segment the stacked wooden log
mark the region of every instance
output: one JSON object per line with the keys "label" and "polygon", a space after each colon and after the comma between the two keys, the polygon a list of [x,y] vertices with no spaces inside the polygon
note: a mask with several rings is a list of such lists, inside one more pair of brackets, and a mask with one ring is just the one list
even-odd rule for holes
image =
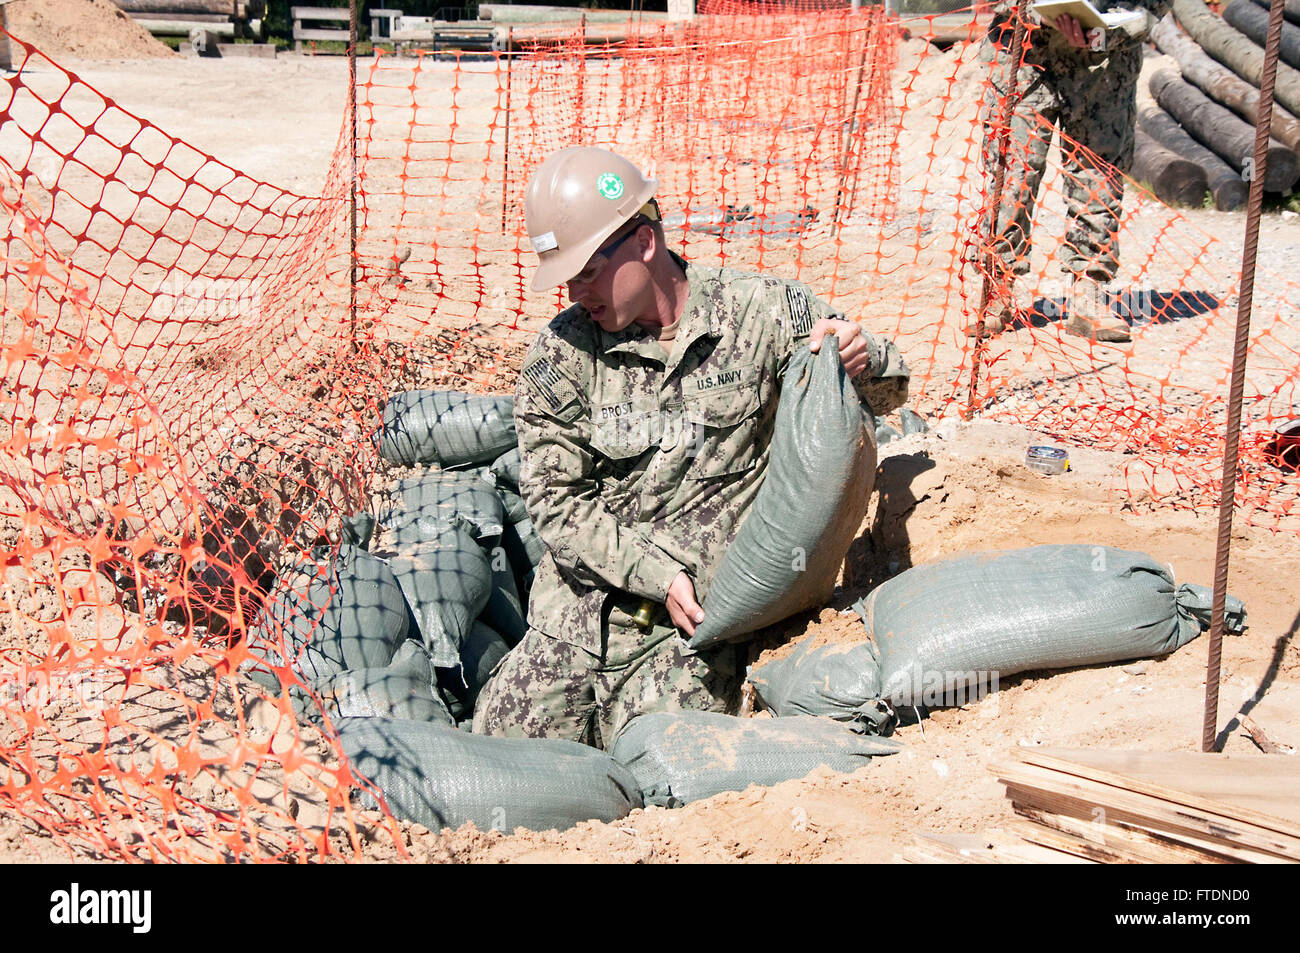
{"label": "stacked wooden log", "polygon": [[[1155,103],[1140,107],[1134,173],[1169,204],[1200,204],[1195,191],[1203,177],[1202,199],[1207,192],[1218,210],[1238,209],[1245,201],[1253,168],[1254,130],[1258,108],[1264,34],[1269,0],[1230,0],[1221,18],[1211,13],[1201,0],[1174,0],[1173,13],[1154,26],[1150,37],[1160,51],[1175,59],[1179,71],[1161,69],[1150,75],[1148,88]],[[1294,113],[1300,105],[1300,71],[1287,64],[1291,51],[1300,62],[1300,25],[1287,23],[1276,84],[1264,185],[1266,191],[1286,193],[1300,181],[1300,121]],[[1286,0],[1288,16],[1300,21],[1300,0]]]}

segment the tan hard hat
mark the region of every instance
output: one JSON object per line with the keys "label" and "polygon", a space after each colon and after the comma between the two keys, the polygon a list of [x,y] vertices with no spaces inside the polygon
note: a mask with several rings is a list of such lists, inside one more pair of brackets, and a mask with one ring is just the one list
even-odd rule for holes
{"label": "tan hard hat", "polygon": [[534,171],[525,192],[525,220],[530,242],[541,260],[530,287],[539,292],[562,284],[582,270],[593,254],[619,227],[636,215],[655,194],[658,182],[645,177],[633,163],[614,153],[595,147],[567,147],[548,156]]}

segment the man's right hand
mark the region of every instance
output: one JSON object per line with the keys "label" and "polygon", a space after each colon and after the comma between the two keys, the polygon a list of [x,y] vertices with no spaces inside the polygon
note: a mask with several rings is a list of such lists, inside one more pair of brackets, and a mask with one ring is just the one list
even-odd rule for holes
{"label": "man's right hand", "polygon": [[704,620],[704,611],[696,601],[693,583],[687,572],[683,569],[675,577],[667,592],[666,605],[672,622],[689,637],[694,635],[695,627]]}

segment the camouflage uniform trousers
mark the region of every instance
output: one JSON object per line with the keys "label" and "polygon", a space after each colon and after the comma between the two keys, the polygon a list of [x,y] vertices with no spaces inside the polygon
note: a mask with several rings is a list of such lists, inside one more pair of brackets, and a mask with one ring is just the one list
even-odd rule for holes
{"label": "camouflage uniform trousers", "polygon": [[[1074,275],[1086,275],[1103,282],[1113,279],[1119,267],[1118,227],[1122,213],[1124,186],[1120,173],[1131,169],[1135,141],[1136,87],[1142,59],[1141,42],[1115,35],[1104,52],[1071,48],[1057,32],[1046,26],[1033,32],[1039,39],[1027,49],[1018,75],[1019,105],[1010,117],[1005,176],[994,250],[996,263],[1008,274],[1028,274],[1031,222],[1055,127],[1089,151],[1075,149],[1072,143],[1061,141],[1068,225],[1061,257],[1061,271]],[[1005,114],[1005,99],[1010,87],[1011,24],[994,22],[980,52],[981,61],[991,67],[984,105],[984,163],[990,200],[997,147],[996,125]],[[987,234],[987,218],[981,234]]]}
{"label": "camouflage uniform trousers", "polygon": [[699,710],[735,714],[739,705],[744,666],[739,663],[744,647],[728,645],[709,652],[688,651],[684,637],[668,621],[666,610],[660,607],[650,629],[639,628],[630,616],[637,602],[618,601],[609,610],[602,658],[530,627],[522,642],[499,662],[477,703],[473,722],[474,733],[513,737],[548,737],[577,741],[599,748],[608,747],[626,722],[639,713]]}

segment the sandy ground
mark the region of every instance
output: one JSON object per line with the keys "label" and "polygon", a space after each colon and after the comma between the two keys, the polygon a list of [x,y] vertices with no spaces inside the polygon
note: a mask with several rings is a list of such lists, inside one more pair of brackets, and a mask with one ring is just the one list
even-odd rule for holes
{"label": "sandy ground", "polygon": [[[676,811],[646,810],[613,825],[589,824],[561,834],[460,831],[436,835],[405,825],[408,846],[416,859],[495,861],[523,860],[750,861],[890,861],[918,831],[980,831],[1010,819],[1009,808],[988,768],[1015,746],[1039,745],[1191,751],[1199,746],[1206,644],[1203,639],[1166,659],[1053,673],[1032,673],[1003,681],[1003,690],[967,708],[939,711],[898,731],[905,750],[846,778],[819,774],[772,788],[724,795]],[[1171,564],[1180,580],[1211,582],[1215,524],[1210,514],[1135,506],[1116,487],[1127,458],[1118,453],[1072,447],[1073,472],[1048,478],[1023,468],[1024,448],[1044,435],[1006,424],[946,422],[928,434],[883,447],[880,485],[890,489],[890,506],[870,514],[851,556],[852,578],[817,619],[792,619],[772,640],[824,636],[851,640],[861,628],[844,610],[887,570],[955,553],[1054,542],[1097,543],[1141,550]],[[69,61],[70,69],[123,106],[257,179],[309,196],[322,187],[339,134],[347,68],[342,58],[282,56],[274,61],[139,60],[131,62]],[[1300,608],[1285,583],[1300,571],[1300,550],[1293,535],[1242,526],[1235,532],[1230,589],[1249,606],[1250,630],[1225,644],[1221,716],[1228,752],[1255,750],[1232,718],[1248,712],[1276,742],[1300,747]],[[10,819],[0,820],[0,857],[18,861],[63,856],[61,850]],[[1262,229],[1268,254],[1292,263],[1300,246],[1300,223],[1269,215]],[[1197,210],[1186,213],[1193,229],[1223,237],[1229,260],[1245,217]],[[374,860],[396,858],[380,838],[366,852]],[[1208,372],[1205,380],[1183,379],[1184,386],[1210,386],[1216,378]]]}

